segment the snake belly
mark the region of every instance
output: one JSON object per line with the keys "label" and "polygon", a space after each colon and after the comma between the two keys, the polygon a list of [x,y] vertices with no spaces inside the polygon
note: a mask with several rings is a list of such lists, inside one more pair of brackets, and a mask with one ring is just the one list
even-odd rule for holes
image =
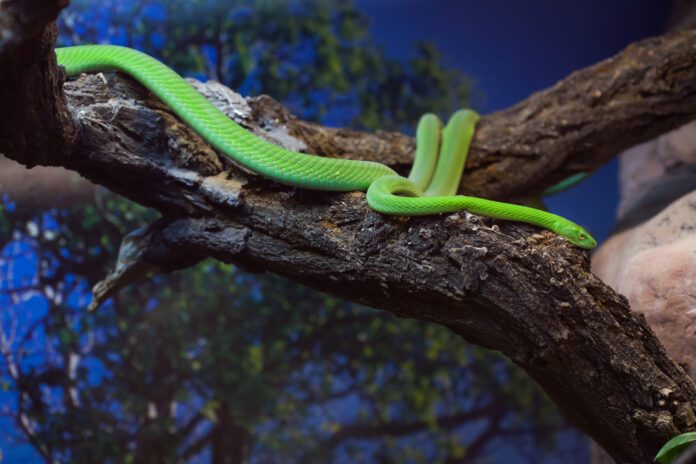
{"label": "snake belly", "polygon": [[381,213],[406,216],[447,213],[465,210],[475,214],[496,218],[531,223],[554,231],[582,248],[592,248],[597,243],[581,227],[562,217],[531,208],[472,197],[455,195],[464,166],[468,149],[478,117],[472,111],[464,110],[455,113],[442,131],[438,119],[432,115],[425,115],[419,124],[416,160],[408,179],[400,176],[388,166],[375,162],[329,158],[292,151],[265,141],[243,128],[218,109],[172,69],[149,55],[130,48],[111,45],[85,45],[56,49],[58,63],[64,66],[68,75],[73,76],[88,72],[119,71],[132,76],[170,107],[177,116],[192,128],[214,147],[241,165],[265,177],[283,184],[309,189],[331,191],[366,191],[369,206]]}

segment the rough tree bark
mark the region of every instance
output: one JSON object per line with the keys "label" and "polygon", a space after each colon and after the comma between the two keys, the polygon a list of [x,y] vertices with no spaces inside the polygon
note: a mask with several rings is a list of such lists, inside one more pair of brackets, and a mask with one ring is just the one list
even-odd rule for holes
{"label": "rough tree bark", "polygon": [[[549,232],[526,225],[488,220],[464,213],[421,218],[384,217],[367,209],[362,193],[338,194],[300,191],[274,184],[242,169],[214,151],[136,83],[122,76],[84,76],[60,89],[62,75],[50,51],[54,37],[53,27],[42,30],[35,25],[48,17],[26,18],[34,11],[21,1],[0,1],[0,37],[16,37],[0,46],[0,152],[25,165],[61,165],[140,203],[157,208],[164,216],[152,226],[126,236],[114,271],[94,290],[97,303],[122,286],[153,270],[165,272],[186,267],[210,256],[255,270],[275,272],[318,289],[400,315],[443,324],[467,340],[503,352],[539,382],[571,421],[594,438],[619,462],[647,462],[670,436],[696,428],[696,388],[680,366],[670,360],[642,316],[631,311],[626,300],[590,273],[589,255]],[[613,58],[576,73],[554,87],[533,96],[511,109],[482,118],[461,191],[502,199],[537,191],[574,172],[596,168],[620,150],[687,122],[696,109],[696,29],[637,43]],[[198,86],[228,114],[254,132],[277,143],[317,154],[377,160],[404,171],[412,159],[413,140],[395,133],[370,134],[325,128],[298,120],[267,96],[245,100],[220,85]],[[25,16],[11,28],[5,28],[7,18],[21,10]]]}

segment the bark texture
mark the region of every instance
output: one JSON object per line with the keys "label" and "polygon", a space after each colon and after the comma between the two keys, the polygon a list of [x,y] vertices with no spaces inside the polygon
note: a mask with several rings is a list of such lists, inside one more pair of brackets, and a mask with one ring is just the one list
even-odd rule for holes
{"label": "bark texture", "polygon": [[54,26],[46,27],[46,23],[53,20],[60,10],[67,5],[68,0],[33,0],[29,1],[7,0],[0,2],[0,101],[2,107],[0,111],[0,154],[12,154],[15,158],[19,157],[26,166],[45,165],[60,165],[59,160],[64,159],[72,149],[76,134],[61,91],[65,75],[57,66],[53,50],[57,32]]}
{"label": "bark texture", "polygon": [[[65,166],[140,203],[157,208],[164,216],[156,223],[125,238],[115,270],[95,289],[97,303],[121,286],[153,270],[166,272],[189,266],[209,256],[254,270],[275,272],[318,289],[398,314],[443,324],[467,340],[505,353],[538,381],[571,420],[601,444],[619,462],[650,462],[658,448],[671,436],[695,428],[696,389],[682,368],[669,358],[642,316],[631,311],[627,301],[590,273],[589,255],[553,234],[527,225],[494,221],[463,213],[423,218],[384,217],[367,209],[363,193],[338,194],[300,191],[275,184],[238,168],[211,148],[136,83],[121,76],[84,76],[65,85],[66,107],[60,89],[60,75],[50,52],[51,31],[22,42],[0,60],[3,92],[15,92],[13,106],[0,106],[0,151],[29,167],[38,163]],[[502,198],[536,191],[571,173],[598,167],[616,152],[688,121],[696,111],[696,31],[689,30],[636,44],[611,59],[580,72],[508,110],[482,118],[461,191]],[[254,132],[277,143],[318,154],[376,160],[405,171],[412,158],[413,140],[403,135],[390,133],[369,134],[321,127],[298,120],[267,96],[245,101],[221,85],[198,86],[229,115]],[[41,105],[54,109],[43,122],[50,137],[27,138],[45,113],[27,112],[21,122],[11,120],[11,111]],[[26,76],[11,79],[4,71],[8,58],[17,54],[30,61]],[[27,90],[25,79],[46,89],[43,95]],[[22,47],[35,42],[28,59]]]}

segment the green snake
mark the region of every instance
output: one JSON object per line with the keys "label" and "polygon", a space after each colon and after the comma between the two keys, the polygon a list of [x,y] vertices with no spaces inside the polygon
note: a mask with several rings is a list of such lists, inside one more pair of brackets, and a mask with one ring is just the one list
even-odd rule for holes
{"label": "green snake", "polygon": [[265,177],[283,184],[308,189],[331,191],[366,191],[367,205],[382,214],[403,216],[426,215],[464,211],[493,218],[530,223],[555,232],[581,248],[590,249],[596,246],[594,238],[580,226],[560,216],[534,208],[456,194],[478,118],[477,114],[470,110],[460,110],[453,115],[443,129],[437,116],[429,114],[422,117],[417,128],[416,157],[408,178],[402,177],[386,165],[374,162],[329,158],[292,151],[265,141],[240,126],[219,110],[172,69],[146,54],[129,48],[109,45],[87,45],[55,49],[58,63],[64,66],[68,75],[73,76],[86,72],[119,71],[132,76],[170,107],[178,117],[190,126],[214,147],[241,165]]}

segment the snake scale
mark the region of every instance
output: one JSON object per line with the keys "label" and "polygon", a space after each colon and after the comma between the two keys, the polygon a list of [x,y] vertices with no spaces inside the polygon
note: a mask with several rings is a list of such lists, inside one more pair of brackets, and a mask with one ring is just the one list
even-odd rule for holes
{"label": "snake scale", "polygon": [[402,177],[386,165],[374,162],[329,158],[292,151],[265,141],[240,126],[219,110],[174,71],[151,56],[130,48],[110,45],[85,45],[56,49],[58,63],[64,67],[70,77],[86,72],[119,71],[132,76],[170,107],[179,118],[189,125],[214,147],[241,165],[265,177],[287,185],[308,189],[331,191],[366,191],[368,206],[383,214],[408,216],[458,212],[464,210],[474,214],[500,219],[530,223],[555,232],[581,248],[590,249],[596,246],[595,239],[580,226],[560,216],[529,207],[456,194],[478,117],[472,110],[460,110],[453,115],[444,128],[436,115],[427,114],[422,117],[417,128],[417,146],[414,164],[408,178]]}

